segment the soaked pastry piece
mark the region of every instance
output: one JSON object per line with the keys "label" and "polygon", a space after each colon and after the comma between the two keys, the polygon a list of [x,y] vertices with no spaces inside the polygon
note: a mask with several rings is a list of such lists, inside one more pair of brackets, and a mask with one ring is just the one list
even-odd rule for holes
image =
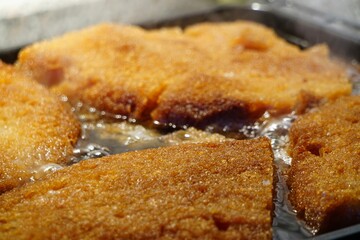
{"label": "soaked pastry piece", "polygon": [[293,111],[302,101],[310,99],[314,101],[324,98],[333,99],[350,93],[351,88],[344,70],[341,65],[329,60],[327,49],[324,45],[303,51],[279,38],[270,29],[255,23],[239,21],[230,23],[210,23],[194,25],[184,30],[173,28],[147,31],[137,27],[106,24],[97,26],[77,32],[70,33],[55,39],[38,43],[26,48],[20,53],[18,66],[40,82],[49,86],[58,93],[67,95],[72,101],[81,101],[100,110],[123,115],[138,119],[152,119],[164,124],[204,126],[224,117],[233,122],[256,119],[266,111],[273,113],[281,113]]}
{"label": "soaked pastry piece", "polygon": [[288,182],[290,190],[289,199],[299,214],[314,231],[324,232],[355,224],[360,223],[360,163],[359,159],[360,153],[360,96],[342,97],[334,102],[329,103],[312,112],[300,117],[293,125],[290,132],[290,144],[289,151],[293,159],[289,174]]}
{"label": "soaked pastry piece", "polygon": [[0,92],[1,92],[0,105],[0,193],[13,188],[25,182],[38,171],[41,166],[52,163],[60,164],[66,162],[68,157],[72,152],[73,146],[76,142],[80,131],[80,125],[71,112],[69,107],[60,102],[57,97],[50,94],[48,90],[36,82],[26,78],[18,73],[11,67],[0,62]]}
{"label": "soaked pastry piece", "polygon": [[44,179],[6,193],[0,196],[0,232],[3,239],[19,238],[48,239],[105,239],[109,238],[124,239],[192,239],[198,238],[217,239],[271,239],[271,220],[273,177],[273,159],[269,141],[265,138],[251,140],[216,143],[186,144],[162,148],[138,151],[84,161],[58,171]]}

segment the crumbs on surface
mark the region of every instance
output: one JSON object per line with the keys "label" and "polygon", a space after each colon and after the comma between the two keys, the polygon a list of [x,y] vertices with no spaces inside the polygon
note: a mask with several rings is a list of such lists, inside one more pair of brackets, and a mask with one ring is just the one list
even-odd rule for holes
{"label": "crumbs on surface", "polygon": [[253,239],[271,239],[271,224],[273,184],[267,179],[273,179],[273,159],[269,141],[265,138],[251,140],[233,141],[219,143],[186,144],[168,147],[132,152],[84,161],[58,171],[44,179],[6,193],[0,196],[0,230],[4,238],[19,237],[50,238],[105,238],[109,237],[122,238],[173,238],[177,239],[190,238]]}

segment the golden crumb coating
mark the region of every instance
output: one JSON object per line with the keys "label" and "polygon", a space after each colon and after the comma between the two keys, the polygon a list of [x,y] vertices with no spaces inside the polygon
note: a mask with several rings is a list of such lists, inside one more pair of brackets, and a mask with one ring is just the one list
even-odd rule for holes
{"label": "golden crumb coating", "polygon": [[360,96],[342,97],[334,102],[329,103],[312,112],[300,117],[295,122],[290,131],[290,141],[289,152],[293,159],[288,178],[288,182],[290,190],[289,198],[301,218],[304,218],[307,224],[316,231],[324,232],[358,223],[360,223],[360,112]]}
{"label": "golden crumb coating", "polygon": [[212,57],[213,67],[206,71],[191,75],[167,87],[160,96],[158,102],[158,107],[153,113],[153,117],[161,122],[172,122],[176,124],[207,125],[209,120],[220,119],[225,115],[232,119],[245,119],[257,118],[267,111],[275,114],[289,112],[296,109],[303,101],[309,99],[313,100],[325,98],[334,99],[342,95],[348,95],[351,91],[351,86],[348,81],[344,68],[338,63],[334,62],[329,59],[327,46],[319,45],[303,51],[279,38],[272,30],[258,24],[242,21],[231,23],[207,23],[195,25],[186,29],[184,34],[192,40]]}
{"label": "golden crumb coating", "polygon": [[69,107],[64,105],[57,97],[52,95],[49,91],[35,81],[26,78],[17,72],[11,67],[4,64],[0,63],[0,92],[1,92],[0,105],[0,193],[13,188],[18,185],[28,180],[42,165],[50,163],[64,163],[72,152],[73,146],[76,142],[80,131],[80,125],[71,112]]}
{"label": "golden crumb coating", "polygon": [[138,151],[84,161],[58,171],[44,179],[6,193],[0,196],[0,239],[173,239],[271,239],[271,223],[273,176],[273,159],[269,141],[264,137],[256,140],[233,141],[222,143],[187,144],[162,148]]}
{"label": "golden crumb coating", "polygon": [[256,119],[266,111],[274,113],[291,112],[304,99],[334,98],[348,94],[352,90],[342,65],[329,60],[327,46],[319,46],[303,51],[279,38],[273,31],[259,24],[241,21],[226,23],[208,23],[191,26],[184,30],[176,28],[169,28],[147,31],[138,27],[109,24],[98,25],[78,32],[70,33],[52,40],[40,42],[26,48],[19,55],[18,66],[41,83],[48,85],[58,93],[67,95],[72,101],[81,101],[98,109],[139,119],[152,119],[164,124],[190,125],[197,126],[205,125],[226,115],[234,121]]}
{"label": "golden crumb coating", "polygon": [[119,114],[138,119],[144,119],[155,106],[158,96],[167,85],[167,83],[183,73],[192,62],[205,58],[204,53],[190,48],[197,48],[182,38],[177,38],[176,30],[157,34],[148,33],[144,30],[136,27],[104,24],[77,32],[70,33],[56,39],[35,44],[23,50],[19,57],[19,63],[22,68],[35,79],[44,84],[52,87],[54,91],[67,95],[73,101],[82,101],[89,105],[114,114]]}

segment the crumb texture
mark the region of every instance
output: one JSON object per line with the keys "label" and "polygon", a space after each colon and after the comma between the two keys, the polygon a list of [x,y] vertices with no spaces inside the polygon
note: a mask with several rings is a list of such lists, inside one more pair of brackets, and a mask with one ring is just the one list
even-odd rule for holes
{"label": "crumb texture", "polygon": [[289,174],[288,182],[290,189],[290,200],[299,214],[315,231],[324,232],[355,224],[360,223],[360,111],[360,96],[355,96],[339,98],[334,102],[330,102],[298,118],[293,125],[290,131],[290,141],[289,152],[293,159]]}
{"label": "crumb texture", "polygon": [[0,239],[173,239],[271,239],[271,223],[273,180],[273,159],[269,141],[264,138],[252,140],[234,141],[219,143],[185,144],[176,146],[132,152],[96,159],[84,161],[58,171],[41,180],[10,191],[0,196]]}
{"label": "crumb texture", "polygon": [[0,92],[1,92],[0,105],[0,193],[20,185],[28,180],[42,165],[50,163],[62,164],[66,162],[68,156],[72,155],[72,149],[76,142],[80,132],[80,125],[71,111],[69,106],[64,105],[56,96],[51,94],[48,90],[36,82],[31,80],[19,73],[11,67],[4,64],[0,63]]}
{"label": "crumb texture", "polygon": [[281,39],[270,29],[259,24],[243,21],[225,23],[203,23],[194,25],[182,30],[178,28],[166,28],[155,30],[145,30],[138,27],[109,24],[100,25],[76,32],[69,33],[55,39],[34,44],[21,51],[17,65],[24,71],[59,94],[65,94],[74,102],[81,101],[100,110],[131,117],[137,119],[152,119],[165,124],[171,123],[181,125],[204,126],[226,114],[230,119],[243,120],[256,119],[266,111],[277,113],[290,112],[298,107],[304,94],[316,100],[323,99],[331,99],[350,94],[351,88],[342,65],[329,59],[327,46],[321,45],[303,51]]}

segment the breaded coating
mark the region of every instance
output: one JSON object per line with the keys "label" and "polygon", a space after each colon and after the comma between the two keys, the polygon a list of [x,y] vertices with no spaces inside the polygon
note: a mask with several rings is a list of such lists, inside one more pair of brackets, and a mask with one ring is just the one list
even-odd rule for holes
{"label": "breaded coating", "polygon": [[73,102],[81,101],[100,110],[104,110],[110,113],[123,115],[138,119],[144,119],[148,117],[151,110],[155,107],[158,96],[167,85],[171,81],[186,71],[192,62],[208,58],[200,51],[191,49],[197,47],[184,40],[181,35],[177,38],[176,30],[157,34],[153,34],[137,27],[106,24],[71,33],[53,40],[38,43],[23,50],[19,57],[19,66],[39,82],[52,87],[54,91],[68,96]]}
{"label": "breaded coating", "polygon": [[152,119],[163,124],[202,126],[227,116],[234,121],[251,120],[256,119],[266,111],[276,114],[293,111],[305,99],[337,98],[342,95],[347,95],[352,91],[343,67],[329,59],[327,46],[319,46],[303,51],[279,38],[273,31],[259,24],[242,21],[228,23],[210,23],[194,25],[184,30],[173,28],[147,31],[137,27],[108,24],[95,26],[78,32],[70,33],[55,39],[38,43],[26,48],[20,53],[18,66],[40,82],[49,86],[58,93],[67,95],[74,101],[81,101],[89,105],[114,114],[119,114],[138,119]]}
{"label": "breaded coating", "polygon": [[293,160],[289,171],[288,182],[290,190],[289,198],[299,216],[315,231],[324,232],[355,224],[360,223],[360,108],[360,95],[350,97],[343,97],[334,102],[329,103],[312,112],[298,118],[293,125],[290,131],[290,142],[289,151]]}
{"label": "breaded coating", "polygon": [[65,106],[56,96],[51,94],[48,90],[36,82],[25,77],[18,73],[11,67],[0,62],[0,92],[1,92],[0,105],[0,194],[25,182],[38,171],[41,166],[46,164],[53,163],[61,164],[67,162],[67,157],[71,154],[80,132],[80,125],[72,113],[69,106]]}
{"label": "breaded coating", "polygon": [[269,142],[265,137],[256,140],[233,141],[222,143],[187,144],[163,148],[143,150],[84,161],[58,171],[44,179],[6,193],[0,196],[0,239],[165,239],[271,239],[271,223],[273,176],[273,158]]}
{"label": "breaded coating", "polygon": [[224,115],[231,119],[256,119],[266,111],[276,114],[290,112],[298,107],[305,100],[326,98],[333,99],[343,95],[347,95],[352,91],[343,67],[337,63],[330,60],[327,47],[322,44],[303,51],[279,38],[272,30],[255,23],[241,21],[232,23],[206,23],[195,25],[186,29],[184,34],[194,41],[212,56],[214,70],[192,75],[166,88],[158,100],[158,107],[153,114],[153,117],[161,122],[170,122],[181,125],[206,125],[214,119],[221,119]]}

